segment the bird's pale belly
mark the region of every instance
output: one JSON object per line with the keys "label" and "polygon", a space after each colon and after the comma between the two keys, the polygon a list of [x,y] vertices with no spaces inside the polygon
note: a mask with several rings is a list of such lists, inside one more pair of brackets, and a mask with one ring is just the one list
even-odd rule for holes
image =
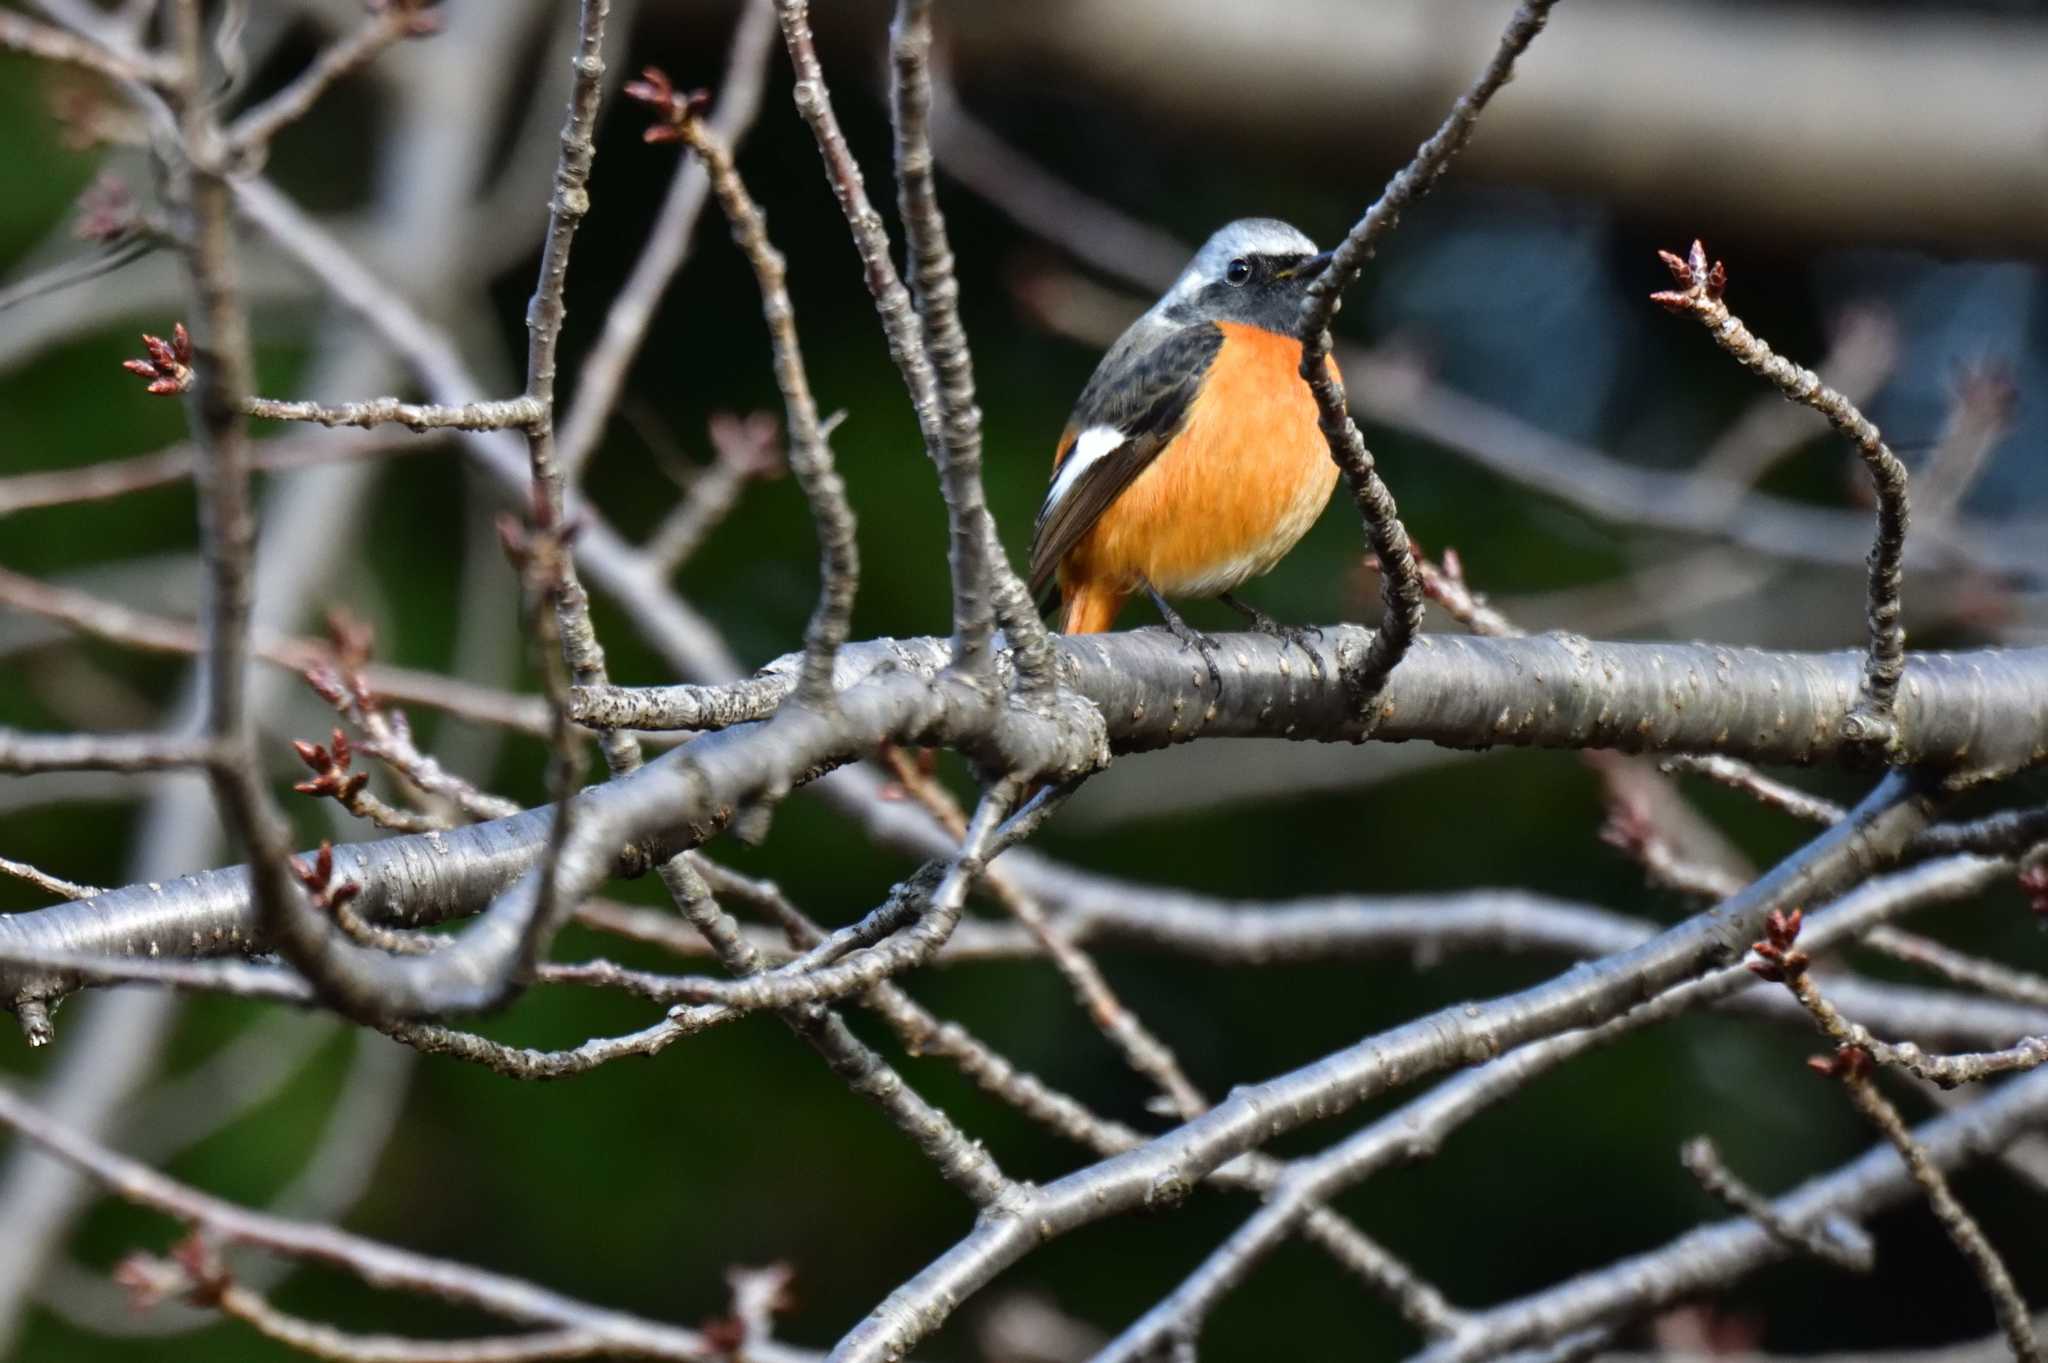
{"label": "bird's pale belly", "polygon": [[1227,592],[1272,568],[1308,532],[1327,502],[1339,475],[1318,426],[1314,400],[1298,374],[1299,342],[1254,328],[1225,324],[1228,337],[1180,434],[1107,510],[1067,557],[1061,577],[1134,593],[1148,584],[1166,596],[1205,597]]}

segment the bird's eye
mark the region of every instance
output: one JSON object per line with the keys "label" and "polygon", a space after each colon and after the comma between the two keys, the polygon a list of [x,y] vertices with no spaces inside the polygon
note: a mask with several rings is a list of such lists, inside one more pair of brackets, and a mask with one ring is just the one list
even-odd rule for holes
{"label": "bird's eye", "polygon": [[1251,278],[1252,269],[1248,260],[1244,258],[1236,258],[1229,262],[1224,275],[1225,281],[1234,286],[1241,286]]}

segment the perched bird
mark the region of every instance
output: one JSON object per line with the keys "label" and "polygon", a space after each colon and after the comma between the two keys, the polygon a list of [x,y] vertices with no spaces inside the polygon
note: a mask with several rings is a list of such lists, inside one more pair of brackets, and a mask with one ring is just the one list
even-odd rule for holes
{"label": "perched bird", "polygon": [[1084,389],[1056,451],[1052,482],[1037,520],[1031,554],[1030,590],[1040,599],[1056,576],[1064,604],[1062,627],[1066,633],[1106,632],[1131,596],[1146,592],[1183,641],[1201,643],[1163,598],[1218,596],[1269,633],[1279,629],[1267,616],[1230,595],[1246,580],[1268,572],[1307,532],[1329,499],[1339,473],[1320,432],[1315,401],[1299,374],[1301,347],[1294,330],[1308,284],[1331,260],[1304,234],[1277,219],[1245,219],[1227,225],[1210,237],[1165,295],[1111,346]]}

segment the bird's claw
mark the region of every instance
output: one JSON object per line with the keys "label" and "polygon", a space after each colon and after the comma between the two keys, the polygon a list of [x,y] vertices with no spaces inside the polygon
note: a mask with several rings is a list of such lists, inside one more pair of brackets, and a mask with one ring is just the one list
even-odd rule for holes
{"label": "bird's claw", "polygon": [[1220,647],[1212,637],[1191,627],[1157,591],[1150,591],[1150,596],[1167,629],[1183,647],[1199,653],[1205,664],[1213,690],[1220,696],[1222,688],[1222,679],[1217,656]]}
{"label": "bird's claw", "polygon": [[1282,623],[1253,604],[1226,593],[1221,598],[1224,603],[1245,617],[1254,631],[1277,639],[1301,649],[1309,659],[1311,668],[1320,683],[1327,678],[1319,649],[1313,646],[1324,638],[1324,632],[1318,625],[1292,626]]}

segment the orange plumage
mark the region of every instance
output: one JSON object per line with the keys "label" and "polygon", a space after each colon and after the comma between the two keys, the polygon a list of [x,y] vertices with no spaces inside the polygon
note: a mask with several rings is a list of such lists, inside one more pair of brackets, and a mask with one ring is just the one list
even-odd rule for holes
{"label": "orange plumage", "polygon": [[[1108,631],[1127,600],[1148,585],[1168,596],[1214,596],[1270,569],[1304,536],[1327,502],[1339,474],[1319,429],[1315,401],[1298,373],[1302,350],[1297,339],[1240,322],[1219,322],[1225,336],[1179,433],[1115,500],[1061,561],[1057,575],[1065,604],[1062,627],[1067,634]],[[1056,470],[1074,443],[1069,430],[1056,454]]]}

